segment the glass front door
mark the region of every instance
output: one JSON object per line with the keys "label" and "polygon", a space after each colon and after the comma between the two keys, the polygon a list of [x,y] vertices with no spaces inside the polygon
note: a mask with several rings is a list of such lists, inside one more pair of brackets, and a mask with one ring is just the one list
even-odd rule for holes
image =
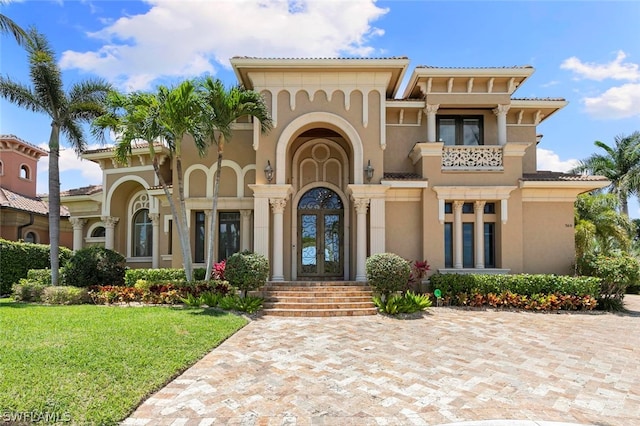
{"label": "glass front door", "polygon": [[298,205],[298,269],[300,277],[327,278],[341,278],[343,274],[343,215],[342,202],[336,193],[327,188],[314,188],[306,193],[301,199]]}

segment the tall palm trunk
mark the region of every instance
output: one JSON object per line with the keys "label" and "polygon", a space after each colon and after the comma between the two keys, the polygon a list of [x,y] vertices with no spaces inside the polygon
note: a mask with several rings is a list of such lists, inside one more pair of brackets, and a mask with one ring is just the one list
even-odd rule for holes
{"label": "tall palm trunk", "polygon": [[49,182],[49,228],[50,260],[52,284],[54,286],[59,285],[59,247],[60,225],[60,190],[59,167],[59,136],[60,130],[59,125],[54,122],[52,125],[49,143],[49,172],[48,176]]}
{"label": "tall palm trunk", "polygon": [[178,193],[180,209],[180,216],[175,216],[180,222],[178,229],[182,228],[183,232],[178,234],[181,241],[181,246],[186,279],[188,281],[193,281],[193,276],[192,257],[191,246],[188,234],[186,231],[188,228],[187,223],[186,206],[184,194],[184,186],[181,154],[177,153],[175,157],[176,161],[176,169],[178,185]]}
{"label": "tall palm trunk", "polygon": [[216,223],[217,210],[220,182],[220,178],[222,163],[224,146],[224,136],[220,134],[217,146],[218,147],[217,168],[215,176],[212,209],[209,221],[209,232],[207,256],[206,276],[205,279],[210,281],[213,268],[213,255],[214,251],[213,248],[217,232]]}

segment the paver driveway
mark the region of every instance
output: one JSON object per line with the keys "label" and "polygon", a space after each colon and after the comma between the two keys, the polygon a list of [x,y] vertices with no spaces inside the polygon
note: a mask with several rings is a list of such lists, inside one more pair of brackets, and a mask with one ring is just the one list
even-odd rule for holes
{"label": "paver driveway", "polygon": [[495,419],[518,419],[604,425],[640,425],[640,315],[586,314],[545,314],[432,308],[424,318],[415,320],[398,320],[380,316],[347,318],[289,319],[264,317],[251,323],[213,351],[173,382],[149,398],[125,421],[124,425],[163,424],[207,425],[216,424],[269,425],[273,424],[324,425],[434,425],[459,421]]}

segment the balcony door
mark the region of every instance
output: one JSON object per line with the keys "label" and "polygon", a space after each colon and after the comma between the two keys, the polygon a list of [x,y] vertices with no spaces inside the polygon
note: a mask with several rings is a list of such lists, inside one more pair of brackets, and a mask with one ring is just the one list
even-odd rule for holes
{"label": "balcony door", "polygon": [[339,195],[330,189],[322,187],[318,187],[310,190],[303,195],[297,206],[298,222],[298,274],[300,278],[313,279],[343,279],[344,267],[344,243],[343,239],[344,219],[344,208]]}

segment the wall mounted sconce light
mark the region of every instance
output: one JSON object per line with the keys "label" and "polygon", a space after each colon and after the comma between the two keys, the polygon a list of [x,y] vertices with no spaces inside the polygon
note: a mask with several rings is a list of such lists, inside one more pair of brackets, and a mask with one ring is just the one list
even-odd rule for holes
{"label": "wall mounted sconce light", "polygon": [[375,169],[371,166],[371,163],[369,159],[368,162],[368,163],[364,170],[367,182],[369,182],[372,180],[374,172]]}
{"label": "wall mounted sconce light", "polygon": [[269,159],[264,170],[265,176],[268,183],[271,183],[273,179],[274,175],[274,170],[271,165]]}

